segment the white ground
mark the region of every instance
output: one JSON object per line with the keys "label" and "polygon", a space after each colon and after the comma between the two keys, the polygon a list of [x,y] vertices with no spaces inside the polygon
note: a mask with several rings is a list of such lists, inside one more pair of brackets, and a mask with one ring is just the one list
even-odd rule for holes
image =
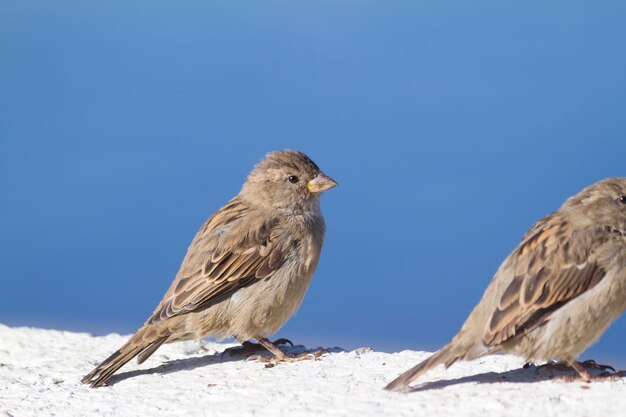
{"label": "white ground", "polygon": [[555,381],[543,370],[521,369],[522,361],[511,356],[497,356],[473,362],[456,364],[449,369],[437,368],[420,379],[423,389],[407,394],[384,392],[382,387],[401,372],[428,356],[427,352],[406,351],[392,354],[372,351],[366,347],[345,353],[337,349],[319,360],[280,364],[270,368],[259,362],[245,361],[241,357],[223,358],[217,353],[230,345],[205,342],[163,345],[144,365],[137,366],[134,361],[123,368],[111,387],[93,389],[79,383],[81,377],[122,344],[128,337],[114,334],[99,338],[87,334],[27,328],[10,328],[0,324],[0,416],[178,415],[255,416],[431,416],[590,416],[626,415],[626,380],[588,384]]}

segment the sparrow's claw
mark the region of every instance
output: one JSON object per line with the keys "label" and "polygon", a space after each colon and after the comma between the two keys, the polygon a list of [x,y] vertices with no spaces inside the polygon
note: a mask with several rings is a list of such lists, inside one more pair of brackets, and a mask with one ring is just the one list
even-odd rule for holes
{"label": "sparrow's claw", "polygon": [[617,372],[615,368],[609,365],[605,365],[596,363],[593,359],[590,359],[579,363],[586,369],[592,369],[604,371],[610,370],[611,372],[615,373]]}
{"label": "sparrow's claw", "polygon": [[288,344],[292,347],[294,347],[294,345],[289,339],[283,338],[281,338],[276,340],[272,343],[275,345],[283,345]]}

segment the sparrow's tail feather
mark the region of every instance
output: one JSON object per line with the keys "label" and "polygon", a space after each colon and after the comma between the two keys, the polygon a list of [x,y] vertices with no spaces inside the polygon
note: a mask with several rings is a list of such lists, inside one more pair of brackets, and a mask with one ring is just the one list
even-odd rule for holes
{"label": "sparrow's tail feather", "polygon": [[136,356],[146,351],[147,355],[142,355],[144,360],[154,352],[168,337],[152,339],[146,337],[145,330],[147,328],[142,328],[124,345],[105,360],[91,372],[80,381],[84,384],[88,384],[92,387],[100,387],[105,386],[114,373],[118,371],[122,366]]}
{"label": "sparrow's tail feather", "polygon": [[168,337],[167,336],[163,336],[151,343],[140,352],[137,357],[137,364],[141,364],[151,356],[161,345],[167,341]]}
{"label": "sparrow's tail feather", "polygon": [[405,391],[409,388],[409,384],[421,375],[432,368],[440,364],[444,364],[447,368],[463,356],[463,354],[457,354],[458,350],[454,348],[453,342],[449,344],[425,360],[402,374],[391,382],[385,387],[386,390],[395,391]]}

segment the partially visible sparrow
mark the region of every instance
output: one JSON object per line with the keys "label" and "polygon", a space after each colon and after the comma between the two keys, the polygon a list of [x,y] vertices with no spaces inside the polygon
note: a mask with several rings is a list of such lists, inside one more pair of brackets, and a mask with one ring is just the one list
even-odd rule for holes
{"label": "partially visible sparrow", "polygon": [[446,346],[426,360],[401,375],[387,386],[387,390],[400,391],[409,389],[409,384],[422,374],[438,364],[448,367],[458,360],[471,360],[499,352],[514,353],[530,361],[561,360],[574,369],[582,380],[588,381],[599,378],[591,374],[584,364],[576,361],[577,356],[600,337],[614,319],[626,310],[626,178],[610,178],[590,186],[568,199],[560,209],[536,223],[526,234],[519,245],[502,263],[479,303],[471,313],[459,332]]}
{"label": "partially visible sparrow", "polygon": [[253,338],[274,354],[277,360],[285,360],[290,357],[268,340],[296,311],[301,303],[318,262],[325,231],[325,224],[320,208],[320,193],[337,185],[335,181],[322,173],[316,164],[303,153],[296,151],[270,152],[251,172],[238,195],[210,217],[199,230],[192,242],[173,282],[154,312],[128,342],[82,379],[83,383],[96,387],[105,385],[116,371],[135,356],[141,364],[164,343],[213,336],[221,338],[233,336],[242,342]]}

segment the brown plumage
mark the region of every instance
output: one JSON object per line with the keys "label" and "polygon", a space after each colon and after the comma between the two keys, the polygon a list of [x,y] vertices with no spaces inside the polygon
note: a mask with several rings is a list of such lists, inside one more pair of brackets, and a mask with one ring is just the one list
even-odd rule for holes
{"label": "brown plumage", "polygon": [[271,152],[252,171],[239,194],[209,218],[195,236],[172,284],[151,316],[128,342],[81,380],[93,387],[103,386],[118,369],[136,355],[140,364],[164,343],[213,335],[221,338],[233,336],[240,341],[255,339],[267,344],[274,354],[281,352],[264,339],[278,330],[299,307],[318,262],[325,229],[324,221],[319,206],[319,194],[337,184],[322,173],[314,162],[301,152],[293,151]]}
{"label": "brown plumage", "polygon": [[[407,389],[410,383],[426,371],[439,364],[449,366],[458,360],[471,360],[491,353],[504,352],[518,354],[528,361],[563,360],[581,373],[581,367],[574,359],[600,337],[612,321],[626,310],[626,178],[610,178],[588,187],[566,201],[560,209],[536,223],[526,234],[519,245],[502,263],[480,301],[452,341],[434,355],[403,374],[389,384],[385,389],[398,391]],[[591,375],[582,373],[586,380]]]}

